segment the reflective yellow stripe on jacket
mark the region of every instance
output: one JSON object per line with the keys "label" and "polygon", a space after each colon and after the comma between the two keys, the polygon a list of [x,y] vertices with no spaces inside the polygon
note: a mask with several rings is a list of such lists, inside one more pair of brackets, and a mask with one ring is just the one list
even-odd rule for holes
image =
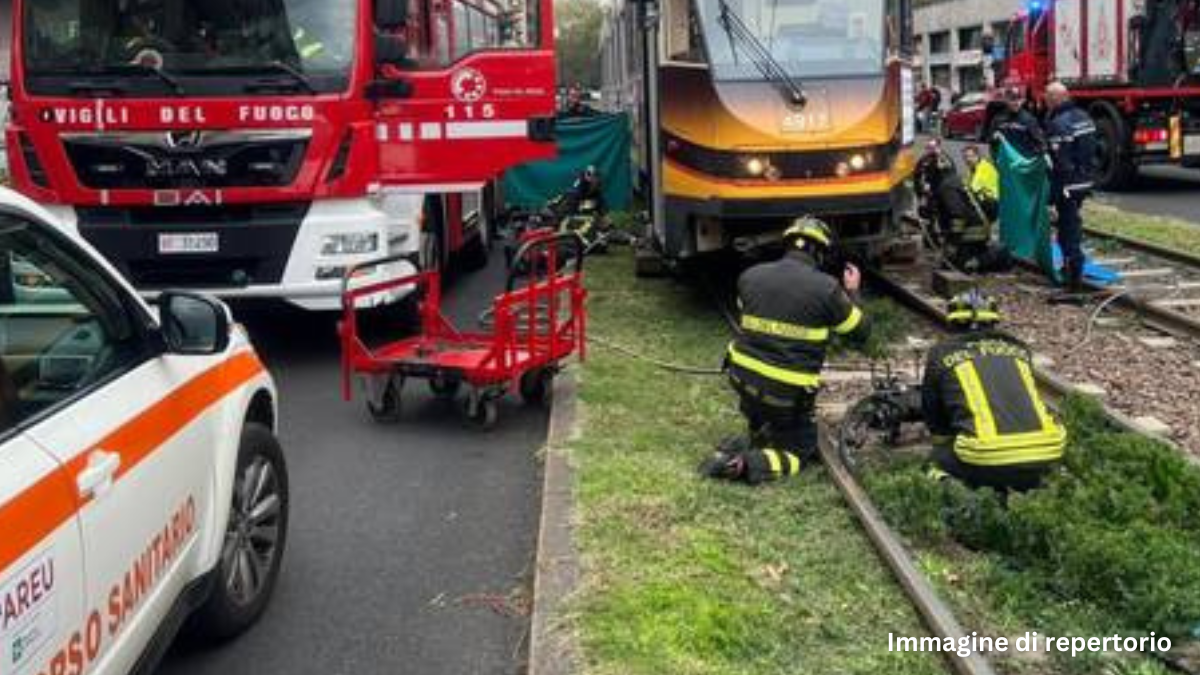
{"label": "reflective yellow stripe on jacket", "polygon": [[801,341],[819,343],[829,339],[829,328],[812,328],[786,322],[768,319],[745,314],[742,318],[742,329],[756,333]]}
{"label": "reflective yellow stripe on jacket", "polygon": [[1028,364],[1018,361],[1017,366],[1027,390],[1030,394],[1042,429],[1030,432],[1002,434],[998,432],[994,415],[974,362],[963,362],[953,369],[963,392],[969,409],[973,416],[975,435],[961,434],[956,438],[954,448],[956,455],[965,463],[983,466],[996,466],[1060,460],[1066,440],[1066,432],[1055,423],[1037,393],[1036,385]]}
{"label": "reflective yellow stripe on jacket", "polygon": [[852,332],[859,327],[863,320],[864,316],[863,312],[856,306],[855,306],[846,320],[834,328],[835,332],[840,335],[845,335]]}
{"label": "reflective yellow stripe on jacket", "polygon": [[820,383],[820,375],[798,372],[779,367],[747,355],[739,351],[732,343],[729,348],[729,356],[731,363],[774,381],[802,388],[817,388]]}

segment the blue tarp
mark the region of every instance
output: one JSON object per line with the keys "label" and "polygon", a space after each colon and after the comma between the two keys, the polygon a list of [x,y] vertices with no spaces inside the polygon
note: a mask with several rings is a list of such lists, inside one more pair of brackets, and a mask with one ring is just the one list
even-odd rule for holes
{"label": "blue tarp", "polygon": [[625,113],[559,118],[556,127],[558,156],[555,160],[534,162],[514,167],[505,173],[503,184],[506,205],[537,209],[571,187],[579,173],[590,164],[596,166],[602,180],[606,206],[611,210],[624,210],[629,208],[631,200],[630,121]]}

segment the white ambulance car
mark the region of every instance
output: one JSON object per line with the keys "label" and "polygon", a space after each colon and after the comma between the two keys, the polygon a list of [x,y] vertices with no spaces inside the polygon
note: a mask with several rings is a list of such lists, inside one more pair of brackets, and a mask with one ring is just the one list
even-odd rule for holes
{"label": "white ambulance car", "polygon": [[119,675],[150,670],[183,622],[214,639],[229,638],[247,629],[264,611],[279,571],[288,523],[288,483],[284,459],[274,434],[276,393],[271,378],[223,304],[198,295],[165,293],[154,311],[83,242],[67,237],[38,206],[8,190],[0,190],[0,675]]}

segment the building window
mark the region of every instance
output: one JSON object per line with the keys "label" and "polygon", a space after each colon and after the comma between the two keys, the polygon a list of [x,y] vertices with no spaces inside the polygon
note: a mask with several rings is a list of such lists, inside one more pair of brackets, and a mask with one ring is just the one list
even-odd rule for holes
{"label": "building window", "polygon": [[963,94],[981,91],[985,88],[983,69],[979,66],[968,66],[959,68],[959,74],[960,86],[958,91]]}
{"label": "building window", "polygon": [[1009,21],[1001,21],[992,24],[992,33],[995,37],[995,43],[1002,46],[1005,42],[1009,27]]}
{"label": "building window", "polygon": [[939,65],[930,67],[930,74],[933,86],[946,90],[952,90],[952,85],[951,79],[952,77],[951,67],[948,65]]}
{"label": "building window", "polygon": [[948,54],[950,51],[950,34],[947,30],[942,32],[932,33],[929,36],[929,54]]}
{"label": "building window", "polygon": [[982,26],[972,26],[958,29],[958,47],[959,51],[976,50],[982,49]]}

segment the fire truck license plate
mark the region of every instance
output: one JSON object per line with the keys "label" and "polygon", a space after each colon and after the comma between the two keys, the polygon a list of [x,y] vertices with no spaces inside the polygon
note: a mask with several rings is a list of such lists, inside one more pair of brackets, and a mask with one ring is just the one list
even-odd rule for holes
{"label": "fire truck license plate", "polygon": [[159,254],[167,254],[215,253],[219,251],[219,235],[215,233],[188,233],[186,234],[160,234],[158,242]]}

